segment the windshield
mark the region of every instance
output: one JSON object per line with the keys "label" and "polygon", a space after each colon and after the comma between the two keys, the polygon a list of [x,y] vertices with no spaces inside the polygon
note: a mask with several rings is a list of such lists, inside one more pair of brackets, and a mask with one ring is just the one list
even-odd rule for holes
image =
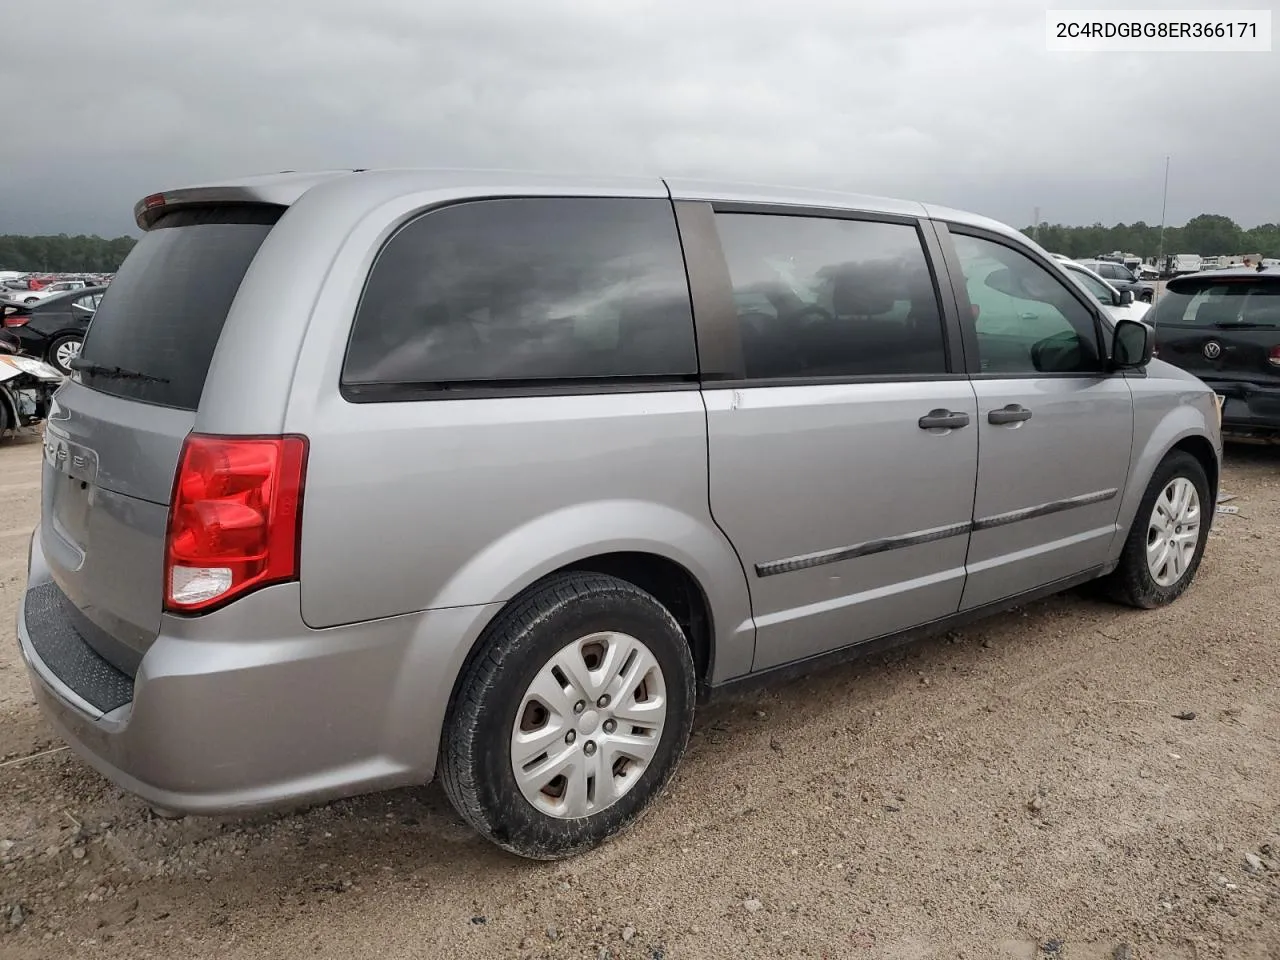
{"label": "windshield", "polygon": [[1190,281],[1172,281],[1161,298],[1152,318],[1154,323],[1203,329],[1242,328],[1262,329],[1280,327],[1280,282],[1259,281],[1248,278],[1225,280],[1206,279]]}

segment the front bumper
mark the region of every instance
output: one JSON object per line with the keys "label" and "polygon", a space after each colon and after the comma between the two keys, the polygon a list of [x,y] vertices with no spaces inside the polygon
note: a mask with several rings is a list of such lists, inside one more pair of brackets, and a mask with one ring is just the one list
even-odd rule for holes
{"label": "front bumper", "polygon": [[[160,634],[145,654],[136,676],[122,680],[118,670],[75,649],[75,628],[47,600],[52,582],[35,537],[32,543],[28,587],[18,611],[18,640],[39,707],[72,748],[105,777],[154,806],[191,814],[239,813],[315,802],[431,780],[453,678],[490,610],[476,607],[454,608],[317,631],[301,623],[298,584],[277,585],[248,596],[216,613],[196,618],[162,617]],[[92,685],[104,668],[117,674],[107,688]],[[48,631],[59,632],[51,646]]]}

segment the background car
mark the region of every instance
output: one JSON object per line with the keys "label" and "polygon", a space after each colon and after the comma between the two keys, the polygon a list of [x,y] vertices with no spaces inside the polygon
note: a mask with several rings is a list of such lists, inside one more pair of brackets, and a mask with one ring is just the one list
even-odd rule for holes
{"label": "background car", "polygon": [[1126,294],[1081,263],[1070,261],[1064,261],[1059,264],[1078,282],[1082,285],[1098,300],[1115,320],[1125,319],[1142,320],[1151,308],[1150,304],[1135,300],[1132,291]]}
{"label": "background car", "polygon": [[90,321],[96,311],[105,287],[90,287],[56,294],[33,303],[11,303],[0,306],[0,325],[19,339],[23,353],[43,359],[64,374],[70,373],[70,363],[79,353]]}
{"label": "background car", "polygon": [[42,286],[38,289],[32,288],[7,291],[9,300],[28,304],[38,302],[52,296],[86,288],[88,284],[82,280],[66,280],[53,282]]}
{"label": "background car", "polygon": [[1130,290],[1136,300],[1148,303],[1154,302],[1155,292],[1155,284],[1141,279],[1122,263],[1111,261],[1086,259],[1077,262],[1089,269],[1121,291]]}
{"label": "background car", "polygon": [[1239,439],[1280,440],[1280,270],[1234,268],[1172,278],[1149,320],[1156,329],[1156,342],[1160,358],[1200,377],[1223,398],[1223,432]]}

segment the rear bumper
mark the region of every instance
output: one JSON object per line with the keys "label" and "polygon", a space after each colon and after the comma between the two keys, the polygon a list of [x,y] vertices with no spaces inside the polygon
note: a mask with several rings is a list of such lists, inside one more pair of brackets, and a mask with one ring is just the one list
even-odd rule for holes
{"label": "rear bumper", "polygon": [[1217,381],[1206,378],[1207,385],[1226,399],[1223,405],[1223,433],[1229,437],[1256,437],[1262,439],[1280,436],[1280,387],[1240,381]]}
{"label": "rear bumper", "polygon": [[238,813],[309,803],[431,780],[451,685],[467,649],[487,618],[488,607],[456,608],[317,631],[302,624],[297,583],[268,588],[204,618],[163,618],[160,635],[144,655],[128,700],[104,712],[93,704],[111,706],[98,687],[86,688],[96,670],[67,668],[87,661],[52,653],[44,632],[75,632],[41,597],[40,588],[51,583],[36,537],[33,541],[28,587],[18,612],[18,640],[39,706],[68,744],[103,776],[155,806],[192,814]]}

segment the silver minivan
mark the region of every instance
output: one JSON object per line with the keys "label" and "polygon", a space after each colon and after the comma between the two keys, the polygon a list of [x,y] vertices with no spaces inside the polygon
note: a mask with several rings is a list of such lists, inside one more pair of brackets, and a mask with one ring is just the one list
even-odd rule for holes
{"label": "silver minivan", "polygon": [[39,704],[76,751],[111,780],[166,812],[241,813],[440,779],[460,814],[486,837],[524,857],[556,858],[591,847],[632,823],[668,782],[687,744],[696,702],[744,681],[883,647],[1100,577],[1118,600],[1144,608],[1173,602],[1194,578],[1213,515],[1222,445],[1215,397],[1198,379],[1153,358],[1150,328],[1110,317],[1041,249],[1000,223],[932,205],[848,195],[683,182],[414,171],[281,174],[151,195],[135,211],[144,234],[104,297],[71,378],[58,392],[45,435],[41,526],[33,537],[17,632]]}

